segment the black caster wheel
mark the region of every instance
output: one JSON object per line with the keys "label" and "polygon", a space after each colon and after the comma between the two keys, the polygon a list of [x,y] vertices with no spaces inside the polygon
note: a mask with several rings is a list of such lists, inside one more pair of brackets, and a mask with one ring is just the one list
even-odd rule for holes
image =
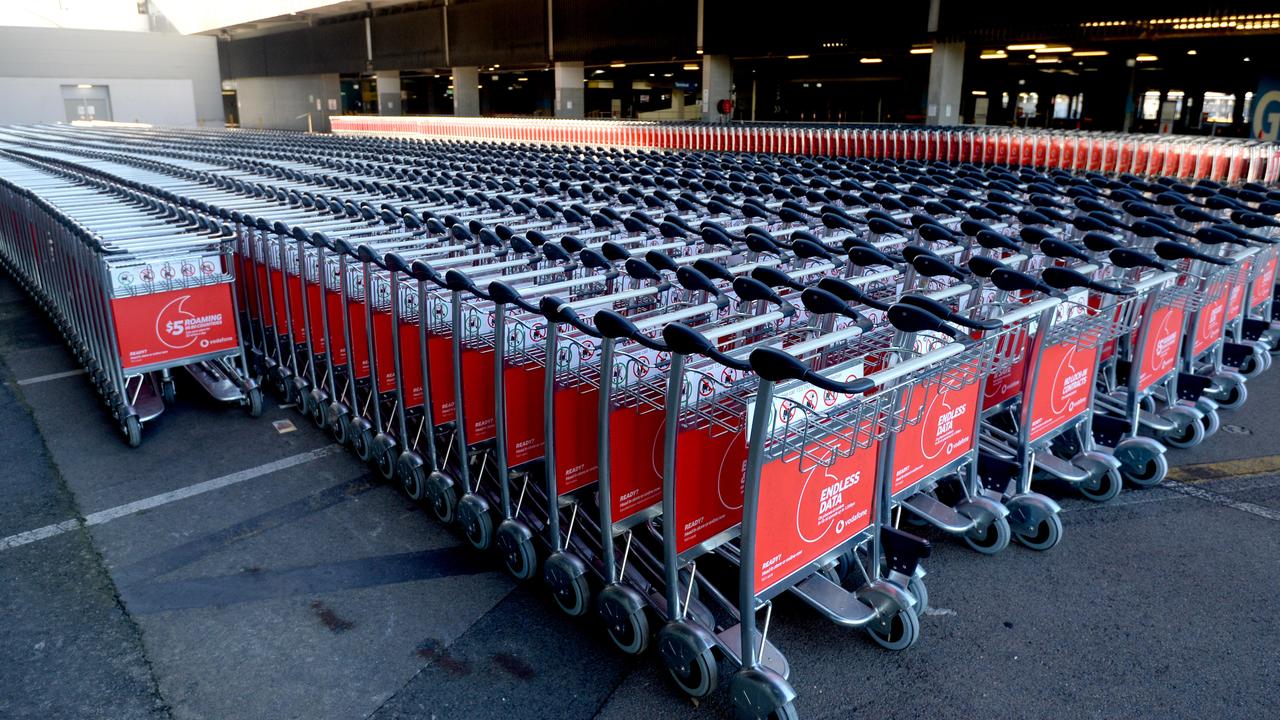
{"label": "black caster wheel", "polygon": [[651,636],[649,619],[644,599],[635,591],[622,585],[610,585],[601,591],[598,601],[598,609],[611,639],[622,652],[629,655],[640,655],[648,648]]}
{"label": "black caster wheel", "polygon": [[446,476],[439,472],[433,472],[428,474],[425,487],[427,501],[432,512],[440,522],[447,524],[453,523],[457,516],[457,509],[458,501],[453,482]]}
{"label": "black caster wheel", "polygon": [[1120,494],[1123,484],[1123,480],[1119,471],[1115,469],[1109,469],[1081,483],[1077,486],[1082,495],[1089,500],[1100,503],[1110,501]]}
{"label": "black caster wheel", "polygon": [[125,437],[125,440],[129,448],[136,448],[140,446],[141,442],[141,423],[137,417],[133,415],[128,415],[121,423],[121,429]]}
{"label": "black caster wheel", "polygon": [[586,613],[590,604],[590,590],[586,575],[586,568],[580,559],[564,551],[560,551],[548,557],[544,567],[544,576],[553,593],[556,604],[566,615],[577,617]]}
{"label": "black caster wheel", "polygon": [[994,555],[1004,550],[1008,545],[1011,539],[1011,530],[1007,518],[1000,516],[984,527],[974,529],[963,536],[966,544],[972,549],[982,554]]}
{"label": "black caster wheel", "polygon": [[257,418],[261,416],[263,412],[263,405],[264,397],[262,391],[259,387],[253,387],[245,393],[244,403],[247,414],[252,418]]}
{"label": "black caster wheel", "polygon": [[493,538],[493,524],[488,505],[482,498],[473,494],[466,494],[458,503],[456,514],[459,523],[468,542],[475,548],[479,550],[486,550],[491,546]]}
{"label": "black caster wheel", "polygon": [[868,631],[874,641],[886,649],[893,651],[902,651],[911,647],[920,638],[920,626],[918,616],[909,609],[901,609],[887,622],[883,624],[874,624],[868,627]]}
{"label": "black caster wheel", "polygon": [[533,544],[531,531],[524,523],[509,519],[503,521],[498,527],[495,541],[497,549],[502,558],[504,566],[514,579],[521,581],[527,581],[535,576],[538,563],[536,551]]}
{"label": "black caster wheel", "polygon": [[1025,533],[1021,532],[1015,533],[1015,539],[1021,544],[1033,550],[1046,551],[1054,547],[1061,540],[1063,529],[1061,518],[1056,513],[1048,515],[1040,521],[1032,531]]}

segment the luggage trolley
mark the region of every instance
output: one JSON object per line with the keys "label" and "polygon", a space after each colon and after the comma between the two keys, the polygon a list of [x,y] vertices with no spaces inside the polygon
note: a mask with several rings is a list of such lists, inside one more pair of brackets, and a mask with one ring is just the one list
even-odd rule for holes
{"label": "luggage trolley", "polygon": [[[8,177],[22,178],[35,189],[6,191],[5,203],[11,210],[5,259],[47,308],[106,399],[130,446],[140,445],[142,423],[158,416],[173,397],[171,371],[182,366],[214,399],[245,404],[253,415],[261,413],[261,394],[246,374],[232,284],[234,276],[228,228],[120,186],[112,180],[82,176],[33,158],[7,154]],[[130,200],[159,212],[141,212],[137,205],[103,204],[103,200]],[[47,245],[34,242],[40,234],[50,239]],[[29,245],[18,240],[24,233],[33,240]]]}
{"label": "luggage trolley", "polygon": [[[1096,396],[1100,411],[1126,419],[1127,437],[1136,438],[1139,428],[1154,435],[1163,442],[1185,433],[1203,432],[1203,413],[1190,401],[1175,401],[1158,408],[1156,401],[1177,396],[1178,365],[1186,316],[1194,302],[1195,287],[1178,283],[1178,275],[1172,272],[1160,261],[1142,252],[1128,248],[1115,248],[1108,255],[1119,271],[1117,275],[1137,290],[1141,299],[1134,328],[1130,334],[1107,349],[1108,361],[1101,378],[1100,392]],[[1138,486],[1154,485],[1162,479],[1167,465],[1161,453],[1133,466],[1125,475],[1126,480]],[[1105,434],[1110,432],[1104,424],[1097,427]]]}
{"label": "luggage trolley", "polygon": [[[1262,248],[1250,264],[1244,311],[1241,317],[1232,329],[1233,338],[1238,342],[1259,342],[1272,354],[1280,347],[1280,329],[1272,317],[1272,308],[1275,289],[1277,258],[1280,253],[1280,246],[1275,236],[1276,219],[1251,213],[1234,218],[1250,229],[1237,234],[1246,239],[1262,243]],[[1238,365],[1247,376],[1251,374],[1251,367]],[[1229,233],[1233,228],[1230,224],[1220,228]]]}
{"label": "luggage trolley", "polygon": [[[877,641],[891,649],[907,648],[918,638],[917,599],[905,588],[928,545],[886,522],[892,469],[884,464],[883,443],[888,436],[920,421],[923,406],[916,401],[938,384],[971,385],[982,375],[983,353],[965,355],[978,345],[935,317],[913,306],[895,306],[888,314],[891,323],[866,334],[857,326],[783,347],[758,347],[750,353],[750,367],[761,379],[748,405],[750,447],[745,468],[741,533],[738,549],[738,604],[742,614],[737,645],[742,648],[741,667],[731,679],[730,691],[741,715],[794,717],[795,691],[783,675],[763,663],[759,650],[767,640],[774,596],[789,590],[843,626],[866,627]],[[838,558],[857,548],[867,548],[867,562],[852,552],[863,586],[851,593],[824,571]],[[888,344],[898,332],[943,332],[951,341],[922,354]],[[756,613],[765,610],[764,624],[757,630]]]}
{"label": "luggage trolley", "polygon": [[[543,425],[533,409],[545,398],[537,381],[541,375],[518,367],[510,372],[498,358],[506,352],[508,338],[499,338],[495,333],[499,315],[489,288],[480,287],[487,280],[507,280],[519,284],[521,273],[502,274],[501,263],[472,276],[460,269],[447,270],[443,278],[448,294],[449,322],[455,423],[454,446],[459,485],[444,491],[456,496],[456,517],[468,541],[477,549],[488,550],[494,541],[494,509],[500,510],[499,525],[518,516],[511,506],[510,479],[511,461],[517,458],[522,465],[545,455],[546,449],[534,453]],[[600,294],[607,276],[588,273],[573,278],[574,264],[555,268],[554,272],[571,274],[568,279],[544,284],[539,291]],[[504,549],[504,557],[512,562],[512,568],[526,574],[533,567],[515,562],[527,559],[528,544],[518,542]],[[509,406],[519,407],[521,417],[516,438],[511,432]],[[535,482],[523,485],[534,489],[527,515],[538,516],[531,506],[540,499],[541,490]],[[536,356],[515,351],[510,362],[531,361]],[[504,542],[517,540],[524,532],[503,531]],[[498,421],[503,421],[503,443],[498,443]],[[502,294],[502,301],[513,302],[518,293]],[[497,492],[478,490],[486,483],[497,486]],[[503,394],[499,405],[498,373],[502,374],[500,385]],[[522,393],[517,402],[508,390]],[[508,318],[504,309],[504,335]],[[480,465],[473,476],[471,465]],[[531,322],[527,329],[532,335],[534,328]],[[434,501],[449,504],[453,499]],[[504,459],[500,467],[499,452]]]}
{"label": "luggage trolley", "polygon": [[[1033,477],[1048,477],[1074,485],[1088,498],[1104,502],[1120,491],[1119,463],[1107,450],[1095,447],[1089,427],[1100,347],[1127,329],[1123,321],[1128,315],[1116,312],[1114,300],[1102,304],[1101,297],[1128,295],[1130,291],[1075,277],[1059,284],[1076,290],[1070,296],[1038,278],[1003,267],[984,266],[974,261],[969,265],[988,277],[1003,294],[1006,311],[1013,310],[1036,293],[1046,296],[1029,304],[1039,315],[1007,337],[1022,356],[988,381],[983,398],[984,419],[977,471],[983,489],[999,495],[1010,511],[1009,525],[1015,539],[1032,550],[1049,550],[1063,535],[1058,503],[1032,490]],[[1008,539],[988,536],[969,543],[977,549],[1000,545]],[[1046,268],[1051,277],[1060,268]]]}
{"label": "luggage trolley", "polygon": [[1161,239],[1152,246],[1158,268],[1177,268],[1184,327],[1180,337],[1180,346],[1175,352],[1179,371],[1167,381],[1158,385],[1153,399],[1163,403],[1170,413],[1180,407],[1197,417],[1197,423],[1179,423],[1177,428],[1159,435],[1162,442],[1178,448],[1194,447],[1217,431],[1219,424],[1219,400],[1237,408],[1247,397],[1244,376],[1237,372],[1223,369],[1220,363],[1220,353],[1225,331],[1225,313],[1233,261],[1203,252],[1184,244]]}

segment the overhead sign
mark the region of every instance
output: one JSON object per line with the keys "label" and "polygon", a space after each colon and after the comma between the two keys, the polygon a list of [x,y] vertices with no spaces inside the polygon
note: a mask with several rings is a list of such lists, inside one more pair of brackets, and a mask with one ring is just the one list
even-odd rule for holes
{"label": "overhead sign", "polygon": [[1280,80],[1269,77],[1260,78],[1258,89],[1255,94],[1251,110],[1251,134],[1254,139],[1274,142],[1280,140]]}

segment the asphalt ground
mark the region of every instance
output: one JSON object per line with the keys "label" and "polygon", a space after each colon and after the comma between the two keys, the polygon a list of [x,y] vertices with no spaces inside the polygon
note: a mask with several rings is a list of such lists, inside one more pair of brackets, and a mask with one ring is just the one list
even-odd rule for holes
{"label": "asphalt ground", "polygon": [[[537,582],[519,586],[418,509],[291,410],[270,402],[262,419],[204,400],[196,387],[179,382],[180,403],[146,428],[141,449],[129,450],[52,327],[7,277],[0,276],[0,583],[0,718],[173,718],[197,720],[308,718],[717,718],[730,716],[725,692],[696,705],[673,690],[654,655],[624,659],[594,620],[564,618]],[[1103,506],[1063,493],[1065,540],[1046,554],[1013,546],[997,557],[983,557],[938,535],[927,566],[931,605],[919,645],[901,654],[883,652],[860,632],[841,630],[786,596],[776,603],[770,638],[791,661],[801,717],[994,718],[1252,718],[1272,716],[1280,679],[1280,561],[1280,424],[1275,421],[1280,371],[1249,383],[1251,399],[1242,410],[1223,413],[1224,430],[1199,449],[1172,452],[1173,480],[1158,489],[1127,492]],[[280,433],[273,420],[289,420],[297,429]]]}

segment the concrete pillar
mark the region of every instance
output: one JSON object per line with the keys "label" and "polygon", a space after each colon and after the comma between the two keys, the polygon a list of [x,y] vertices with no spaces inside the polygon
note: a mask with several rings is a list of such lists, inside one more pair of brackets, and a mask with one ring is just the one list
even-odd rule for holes
{"label": "concrete pillar", "polygon": [[959,124],[965,47],[965,42],[935,43],[931,57],[928,87],[926,117],[927,124],[947,126]]}
{"label": "concrete pillar", "polygon": [[701,116],[703,121],[715,122],[730,119],[721,115],[716,108],[719,101],[725,99],[732,99],[732,75],[731,62],[729,56],[723,55],[704,55],[702,59],[702,97]]}
{"label": "concrete pillar", "polygon": [[456,67],[452,69],[454,108],[454,115],[463,116],[476,116],[480,115],[479,90],[479,75],[477,66],[469,67]]}
{"label": "concrete pillar", "polygon": [[554,67],[554,117],[577,118],[584,117],[585,92],[584,69],[582,62],[555,62]]}
{"label": "concrete pillar", "polygon": [[393,116],[398,116],[402,114],[402,104],[400,70],[381,70],[376,72],[376,84],[378,99],[378,111],[380,115]]}

